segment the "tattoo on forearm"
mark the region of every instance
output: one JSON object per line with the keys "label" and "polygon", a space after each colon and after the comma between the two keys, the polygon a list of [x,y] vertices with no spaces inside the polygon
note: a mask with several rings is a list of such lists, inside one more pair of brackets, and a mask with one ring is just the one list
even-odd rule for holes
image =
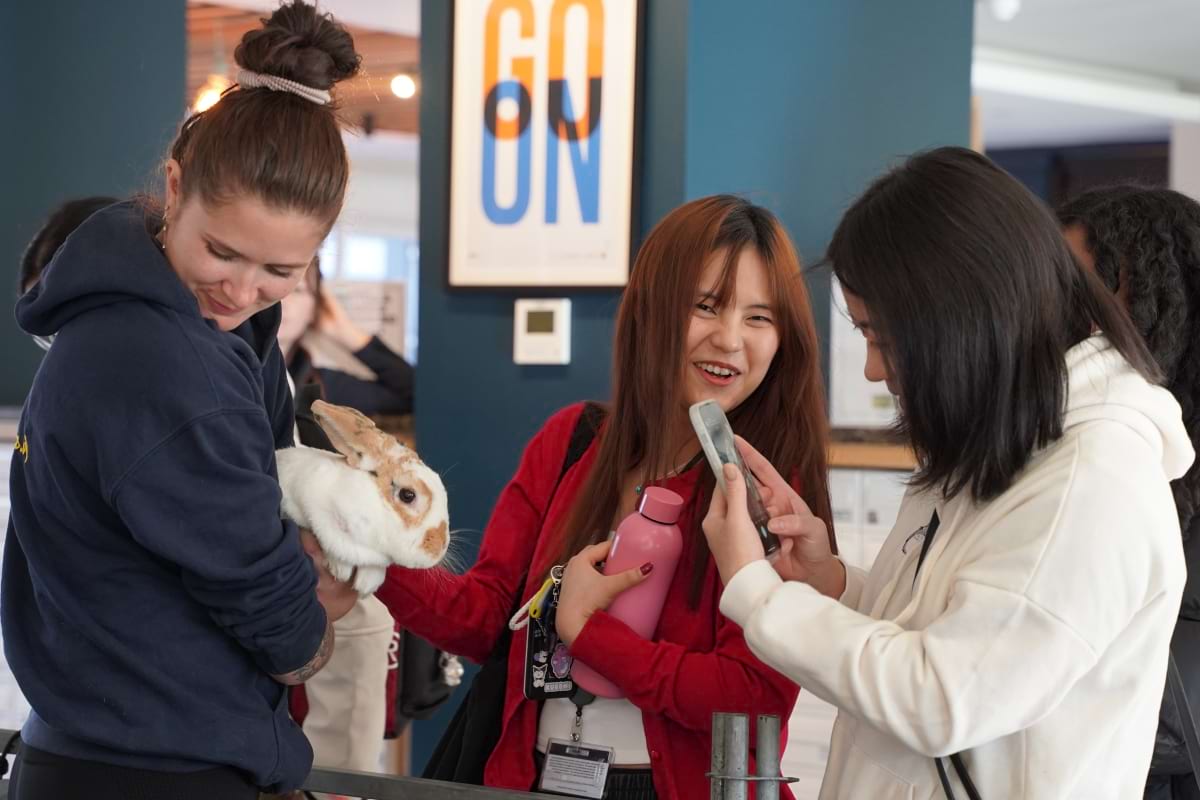
{"label": "tattoo on forearm", "polygon": [[325,631],[319,646],[314,656],[308,663],[294,671],[280,675],[271,675],[275,680],[286,685],[294,685],[303,684],[324,667],[333,654],[335,639],[333,624],[327,620]]}

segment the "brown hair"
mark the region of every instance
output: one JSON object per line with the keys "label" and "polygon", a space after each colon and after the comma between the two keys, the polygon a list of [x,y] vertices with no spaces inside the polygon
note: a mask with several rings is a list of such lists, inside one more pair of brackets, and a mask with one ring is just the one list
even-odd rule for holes
{"label": "brown hair", "polygon": [[[562,541],[559,563],[606,537],[619,504],[624,475],[639,464],[644,465],[649,475],[664,475],[675,465],[658,431],[665,422],[685,413],[684,385],[686,334],[702,272],[713,254],[723,250],[724,264],[715,299],[719,304],[733,292],[738,258],[745,248],[753,246],[765,265],[780,345],[759,387],[728,415],[732,428],[771,461],[783,475],[796,478],[805,501],[833,534],[826,466],[828,434],[818,340],[797,252],[782,225],[769,211],[732,195],[718,195],[692,201],[672,211],[655,227],[641,247],[619,309],[616,324],[613,371],[614,400],[599,439],[596,460],[560,530]],[[706,467],[693,499],[693,539],[699,549],[692,578],[690,603],[698,603],[709,552],[699,526],[716,480]]]}
{"label": "brown hair", "polygon": [[[341,209],[349,174],[349,165],[334,105],[322,106],[294,94],[262,88],[231,88],[212,108],[187,118],[169,153],[182,167],[181,195],[185,200],[196,191],[207,204],[220,204],[241,193],[253,194],[271,207],[301,211],[332,225]],[[234,53],[235,62],[244,69],[287,79],[325,91],[358,72],[360,63],[351,35],[328,14],[321,14],[301,0],[292,0],[263,21],[263,26],[246,34]]]}

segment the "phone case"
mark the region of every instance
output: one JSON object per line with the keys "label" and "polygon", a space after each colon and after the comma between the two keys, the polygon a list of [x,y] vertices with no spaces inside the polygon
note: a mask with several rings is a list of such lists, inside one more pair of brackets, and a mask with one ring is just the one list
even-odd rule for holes
{"label": "phone case", "polygon": [[725,487],[723,464],[730,463],[735,464],[742,473],[747,490],[748,510],[763,543],[765,553],[770,556],[780,548],[779,539],[766,528],[769,517],[758,490],[756,480],[745,464],[737,450],[732,430],[724,413],[716,401],[706,400],[689,407],[689,417],[710,466],[723,491]]}

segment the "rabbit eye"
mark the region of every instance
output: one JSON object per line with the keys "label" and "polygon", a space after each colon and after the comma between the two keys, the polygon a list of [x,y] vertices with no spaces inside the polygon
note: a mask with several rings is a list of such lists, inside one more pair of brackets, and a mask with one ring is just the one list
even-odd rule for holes
{"label": "rabbit eye", "polygon": [[416,494],[411,488],[402,488],[398,490],[397,495],[401,502],[408,504],[413,503],[416,499]]}

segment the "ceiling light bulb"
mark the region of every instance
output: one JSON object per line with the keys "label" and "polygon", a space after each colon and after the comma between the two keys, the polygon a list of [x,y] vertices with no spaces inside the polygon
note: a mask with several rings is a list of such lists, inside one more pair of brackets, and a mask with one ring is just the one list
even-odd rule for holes
{"label": "ceiling light bulb", "polygon": [[231,85],[231,81],[220,75],[213,74],[209,76],[205,83],[197,94],[192,106],[195,113],[199,113],[207,110],[213,106],[220,100],[223,93]]}
{"label": "ceiling light bulb", "polygon": [[195,112],[197,113],[206,111],[216,104],[220,99],[220,92],[213,89],[204,89],[198,95],[193,106]]}
{"label": "ceiling light bulb", "polygon": [[396,97],[403,99],[410,99],[415,95],[417,87],[415,81],[410,75],[401,73],[395,76],[392,80],[390,86],[391,90]]}

